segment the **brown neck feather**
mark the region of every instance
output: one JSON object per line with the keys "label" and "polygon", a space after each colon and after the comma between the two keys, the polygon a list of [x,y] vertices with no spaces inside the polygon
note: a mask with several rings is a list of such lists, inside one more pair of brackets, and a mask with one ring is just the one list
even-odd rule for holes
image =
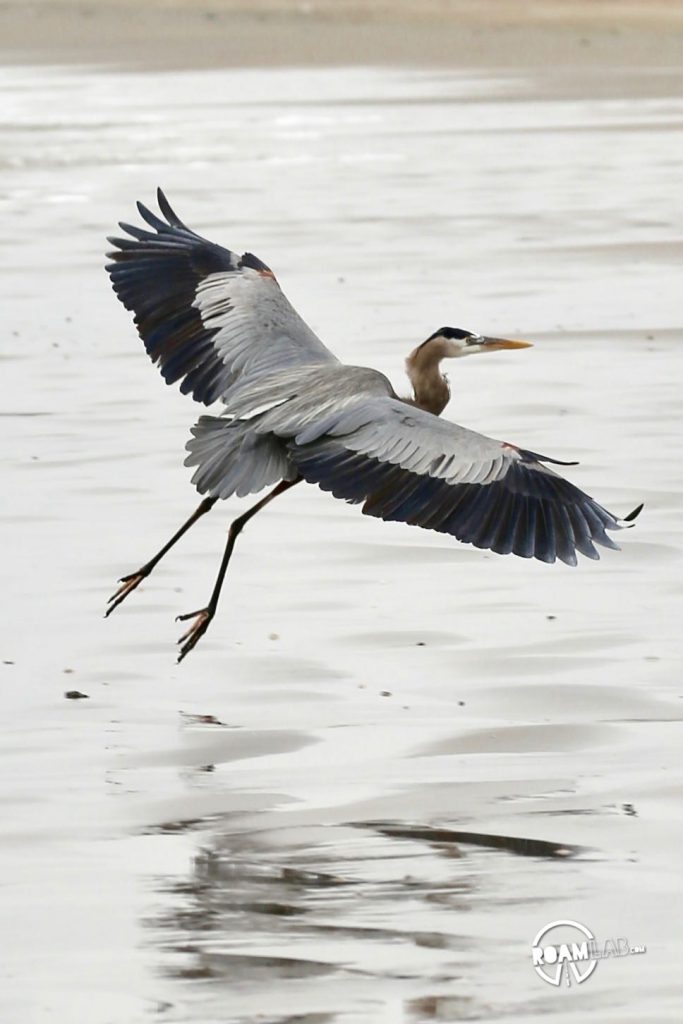
{"label": "brown neck feather", "polygon": [[440,372],[439,365],[446,354],[444,339],[437,338],[416,348],[406,359],[406,371],[413,387],[414,397],[408,400],[413,405],[439,416],[450,400],[450,391],[446,377]]}

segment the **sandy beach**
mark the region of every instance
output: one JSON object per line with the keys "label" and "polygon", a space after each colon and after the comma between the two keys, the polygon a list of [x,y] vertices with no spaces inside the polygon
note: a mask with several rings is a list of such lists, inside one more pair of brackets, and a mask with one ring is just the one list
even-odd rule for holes
{"label": "sandy beach", "polygon": [[576,67],[603,68],[680,67],[683,50],[683,5],[677,0],[582,0],[305,0],[213,0],[200,4],[187,0],[33,0],[29,3],[7,1],[0,6],[0,51],[7,63],[33,62],[95,64],[129,68],[198,69],[215,67],[405,65],[480,68]]}
{"label": "sandy beach", "polygon": [[[66,4],[1,5],[0,152],[4,596],[2,653],[0,1018],[4,1024],[215,1024],[427,1024],[465,1020],[617,1023],[680,1020],[681,792],[681,447],[680,184],[683,167],[682,21],[680,4],[356,3]],[[565,471],[581,488],[621,515],[645,501],[638,527],[619,537],[623,549],[573,569],[484,553],[433,533],[373,520],[307,485],[280,498],[241,537],[216,623],[183,665],[175,664],[176,616],[202,604],[212,584],[230,520],[248,505],[234,498],[212,511],[109,620],[101,616],[116,579],[148,558],[197,503],[183,451],[200,408],[161,381],[103,272],[105,236],[135,217],[135,199],[151,204],[159,184],[188,224],[219,243],[254,252],[273,267],[288,297],[339,358],[383,370],[403,393],[403,357],[442,322],[535,341],[534,348],[453,364],[448,419],[579,465]],[[578,921],[603,942],[623,938],[647,950],[600,962],[584,984],[547,985],[532,968],[531,945],[539,929],[556,920]]]}

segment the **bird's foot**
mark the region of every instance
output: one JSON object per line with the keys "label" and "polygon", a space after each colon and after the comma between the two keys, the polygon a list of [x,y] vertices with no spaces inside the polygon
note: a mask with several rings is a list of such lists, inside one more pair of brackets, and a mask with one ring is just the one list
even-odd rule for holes
{"label": "bird's foot", "polygon": [[108,599],[107,606],[105,613],[105,618],[109,616],[114,609],[119,606],[132,591],[145,579],[148,574],[143,568],[133,573],[123,577],[118,581],[121,585],[112,596]]}
{"label": "bird's foot", "polygon": [[197,611],[180,615],[176,617],[176,621],[183,621],[194,619],[193,625],[179,639],[177,643],[182,645],[177,660],[179,664],[185,657],[196,645],[199,640],[204,634],[214,616],[214,611],[209,608],[205,608]]}

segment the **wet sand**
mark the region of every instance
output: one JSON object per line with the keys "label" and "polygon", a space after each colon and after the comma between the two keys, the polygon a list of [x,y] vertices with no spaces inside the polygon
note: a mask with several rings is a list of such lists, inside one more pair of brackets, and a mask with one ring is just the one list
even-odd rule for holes
{"label": "wet sand", "polygon": [[[152,72],[18,65],[1,71],[3,387],[4,712],[0,844],[4,861],[0,1001],[3,1022],[346,1022],[572,1019],[586,1011],[594,1022],[680,1019],[681,657],[680,385],[683,368],[677,210],[682,166],[683,89],[676,69],[517,70],[494,65],[487,69],[287,68]],[[228,520],[247,504],[232,499],[201,523],[134,596],[106,622],[100,616],[115,579],[147,557],[197,502],[181,459],[197,406],[162,384],[101,272],[103,236],[159,183],[188,222],[214,239],[264,257],[304,316],[342,359],[376,366],[401,385],[404,354],[442,322],[534,339],[536,348],[453,365],[450,418],[562,459],[582,460],[568,475],[608,507],[623,513],[645,500],[644,514],[616,552],[574,569],[494,556],[405,526],[379,523],[311,488],[296,488],[250,526],[239,543],[218,620],[183,666],[174,665],[175,615],[203,603],[216,571]],[[562,917],[583,922],[601,938],[625,936],[648,952],[600,964],[585,985],[552,989],[531,968],[530,945],[539,928]]]}

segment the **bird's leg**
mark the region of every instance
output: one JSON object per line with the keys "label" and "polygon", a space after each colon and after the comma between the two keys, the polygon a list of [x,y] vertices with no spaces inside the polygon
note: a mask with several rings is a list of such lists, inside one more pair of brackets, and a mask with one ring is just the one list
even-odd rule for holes
{"label": "bird's leg", "polygon": [[105,617],[109,615],[151,572],[160,560],[191,527],[199,518],[210,510],[218,499],[214,497],[208,497],[203,500],[193,513],[156,555],[136,571],[119,579],[121,586],[109,599]]}
{"label": "bird's leg", "polygon": [[267,495],[230,524],[226,546],[214,587],[208,605],[203,609],[177,616],[176,621],[196,620],[187,632],[182,635],[177,642],[182,645],[177,661],[181,662],[203,636],[215,614],[223,582],[237,537],[247,522],[277,496],[283,493],[300,481],[301,476],[291,481],[282,481]]}

